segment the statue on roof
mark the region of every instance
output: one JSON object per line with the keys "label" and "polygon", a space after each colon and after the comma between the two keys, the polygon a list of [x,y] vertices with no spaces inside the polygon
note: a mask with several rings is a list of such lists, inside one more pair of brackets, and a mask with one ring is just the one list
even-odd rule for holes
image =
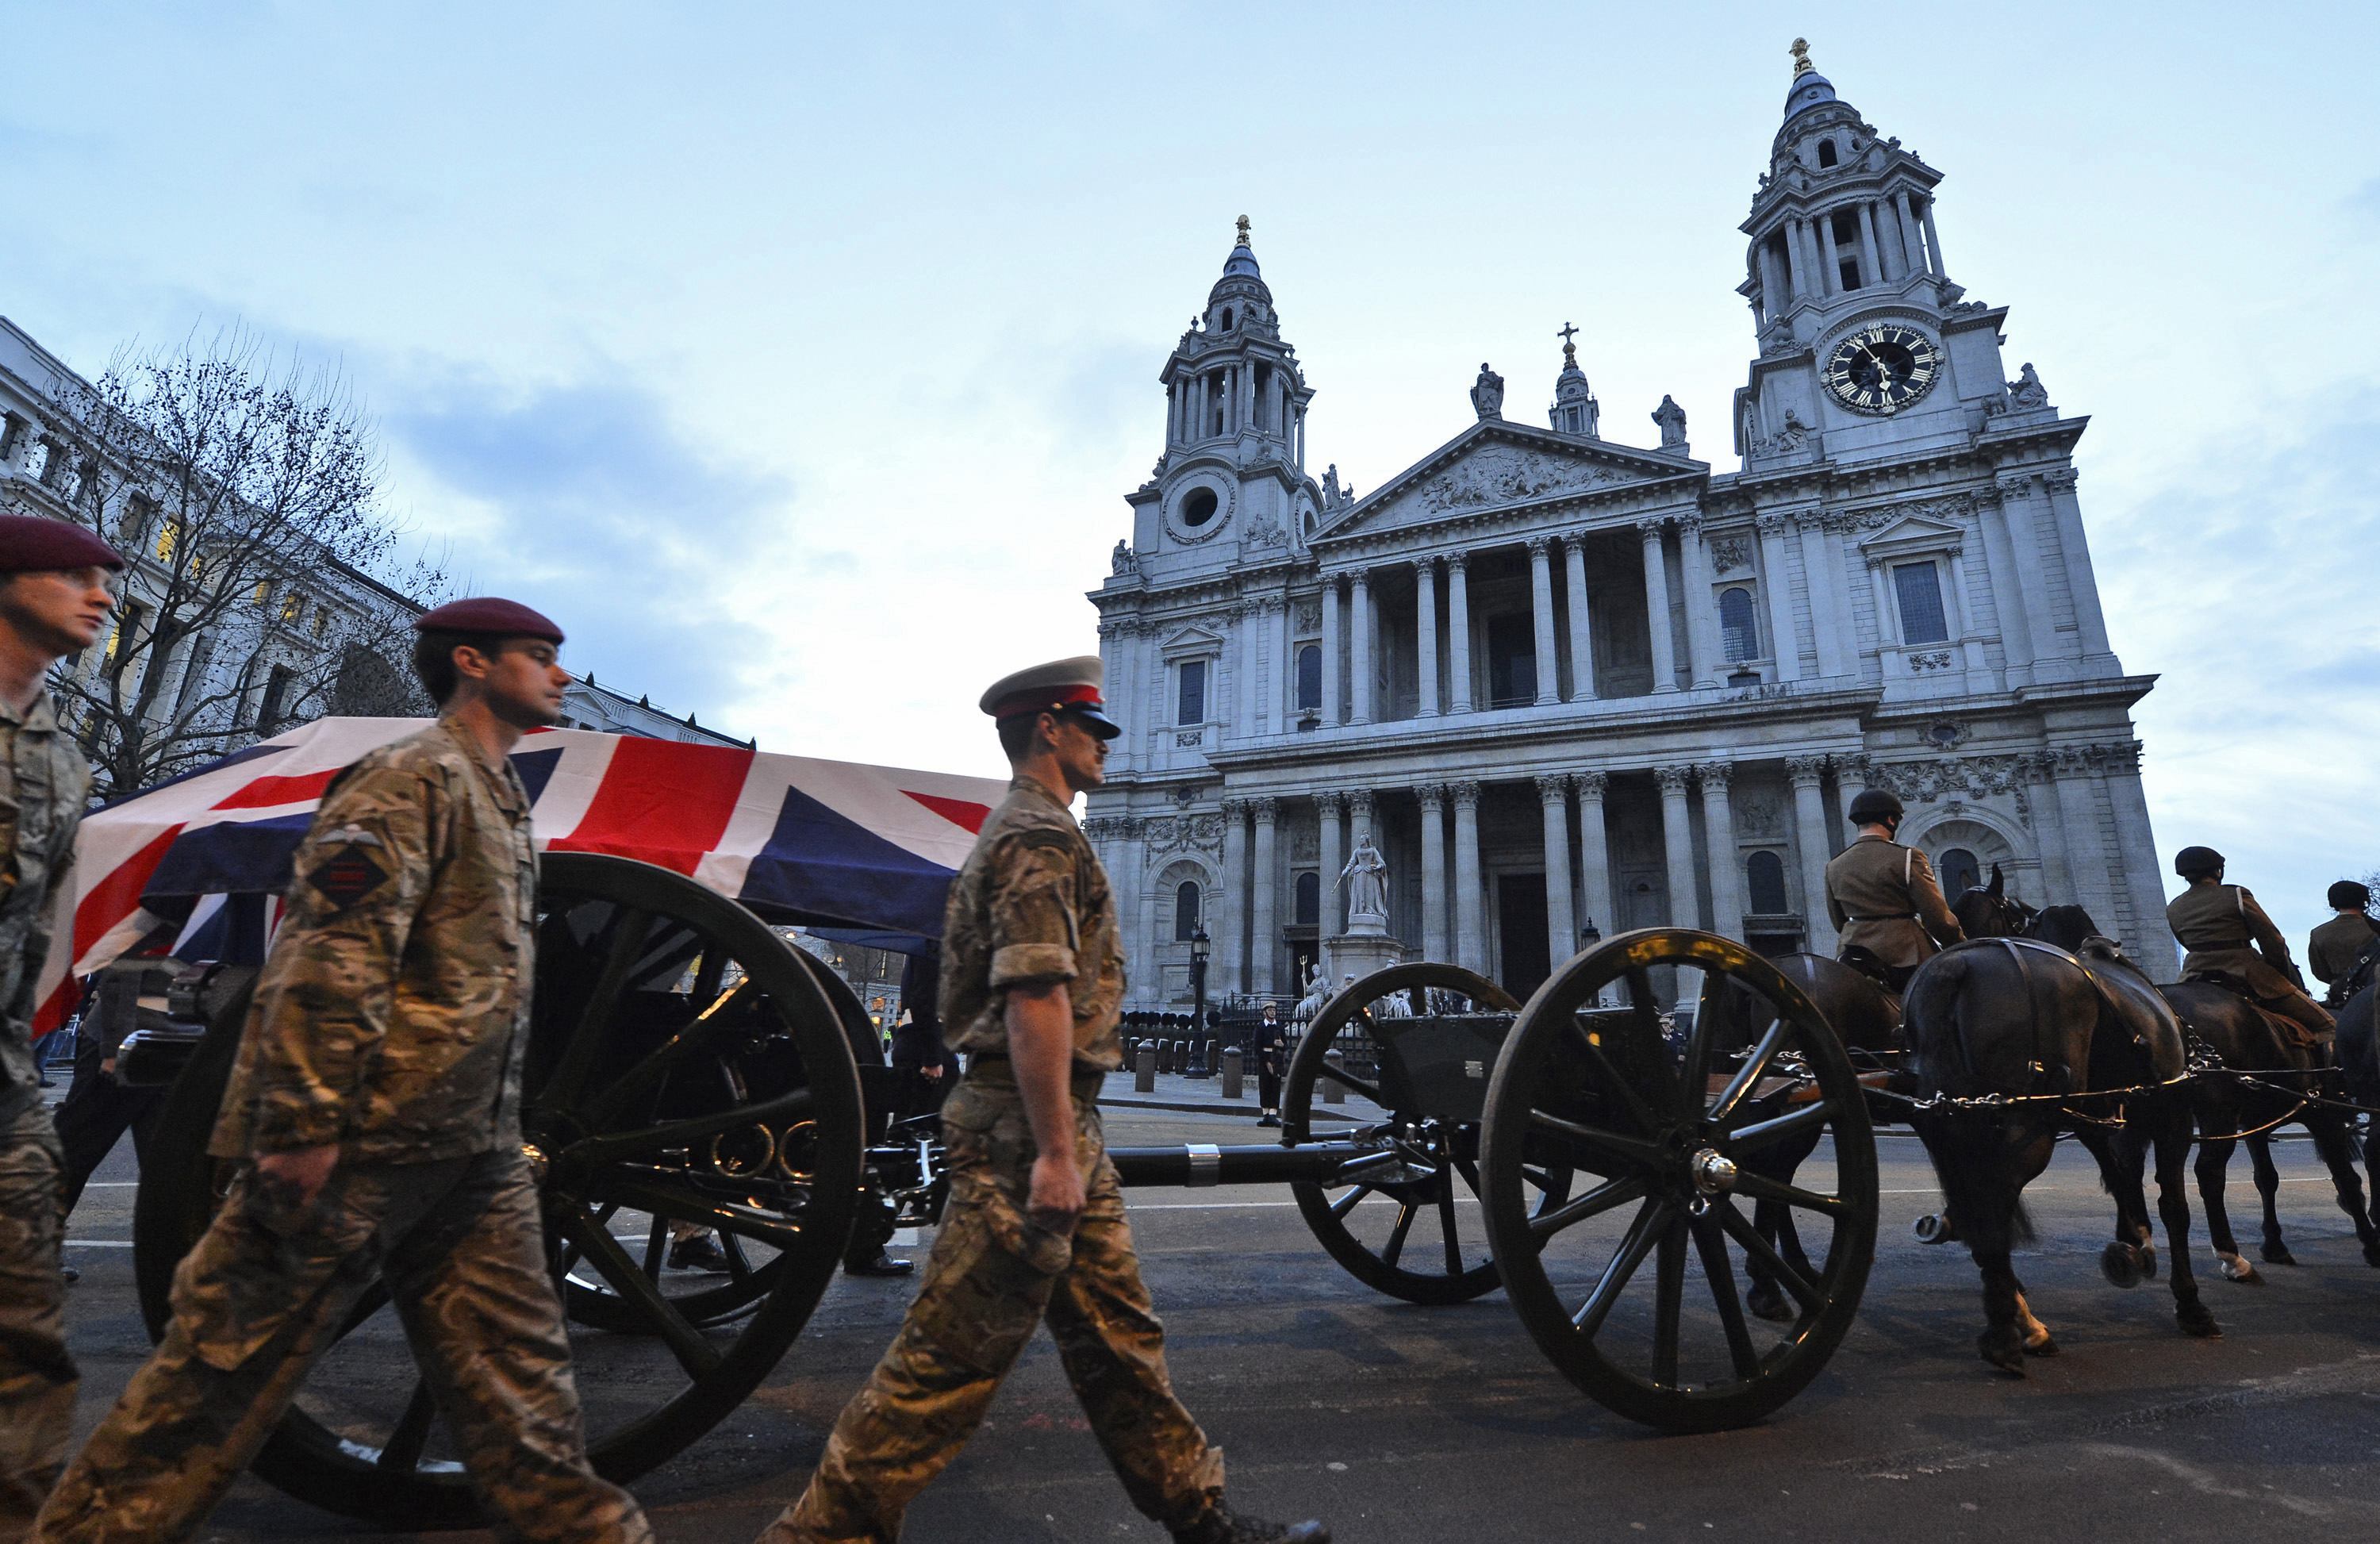
{"label": "statue on roof", "polygon": [[1479,419],[1500,419],[1505,383],[1502,377],[1483,361],[1480,373],[1469,393]]}
{"label": "statue on roof", "polygon": [[1682,449],[1686,444],[1686,415],[1670,394],[1665,394],[1659,406],[1650,416],[1660,431],[1660,444],[1662,449]]}

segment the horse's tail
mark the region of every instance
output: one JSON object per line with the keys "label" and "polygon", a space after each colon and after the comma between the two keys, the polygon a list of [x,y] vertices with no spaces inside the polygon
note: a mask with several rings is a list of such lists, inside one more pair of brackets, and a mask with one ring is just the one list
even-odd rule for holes
{"label": "horse's tail", "polygon": [[[2011,1169],[2001,1113],[1952,1108],[1919,1112],[1912,1120],[1924,1142],[1949,1212],[1966,1239],[1981,1242],[2004,1221],[2012,1245],[2033,1242],[2036,1233],[2022,1199],[2022,1186]],[[1978,979],[1975,951],[1955,950],[1928,960],[1912,981],[1905,998],[1904,1027],[1917,1067],[1923,1095],[1971,1092],[1968,1051],[1985,1027],[1975,1019],[1984,983]]]}

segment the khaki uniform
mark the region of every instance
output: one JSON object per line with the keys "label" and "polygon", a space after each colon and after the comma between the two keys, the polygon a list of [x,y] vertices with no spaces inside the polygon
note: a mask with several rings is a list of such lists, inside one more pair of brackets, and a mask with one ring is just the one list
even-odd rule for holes
{"label": "khaki uniform", "polygon": [[2213,974],[2231,977],[2242,983],[2258,1004],[2291,1020],[2313,1036],[2329,1035],[2335,1027],[2331,1015],[2296,984],[2286,939],[2245,886],[2194,881],[2166,909],[2169,928],[2186,951],[2182,970],[2185,979]]}
{"label": "khaki uniform", "polygon": [[511,768],[490,769],[455,724],[444,722],[359,760],[329,791],[296,858],[284,924],[263,972],[210,1150],[222,1159],[338,1143],[341,1159],[325,1188],[305,1208],[244,1169],[206,1234],[176,1270],[166,1337],[69,1469],[40,1519],[42,1540],[167,1540],[191,1533],[272,1431],[313,1363],[377,1276],[389,1286],[424,1377],[489,1503],[521,1538],[649,1541],[651,1533],[632,1498],[589,1469],[561,1307],[545,1266],[538,1198],[520,1147],[519,1077],[527,1034],[536,876],[527,796]]}
{"label": "khaki uniform", "polygon": [[[1114,906],[1105,873],[1065,807],[1040,786],[1020,778],[988,821],[950,895],[941,996],[952,1045],[979,1053],[941,1112],[953,1190],[920,1289],[893,1343],[835,1425],[810,1486],[761,1537],[768,1543],[896,1539],[908,1501],[960,1452],[1037,1324],[1046,1319],[1093,1432],[1140,1512],[1173,1530],[1191,1525],[1221,1496],[1224,1461],[1170,1389],[1160,1327],[1142,1283],[1114,1170],[1107,1157],[1095,1101],[1105,1072],[1122,1062],[1117,1025],[1123,979]],[[1011,985],[1068,982],[1075,1023],[1075,1155],[1088,1202],[1071,1238],[1049,1233],[1030,1222],[1027,1206],[1036,1146],[1005,1052],[1004,991]]]}
{"label": "khaki uniform", "polygon": [[1895,970],[1912,970],[1937,952],[1937,946],[1961,942],[1964,934],[1948,905],[1925,853],[1872,833],[1860,836],[1829,862],[1825,871],[1828,915],[1840,934],[1840,948],[1863,947]]}
{"label": "khaki uniform", "polygon": [[39,1088],[39,1072],[30,1036],[36,983],[48,950],[52,891],[70,866],[77,826],[87,800],[89,777],[80,751],[58,723],[46,692],[21,713],[0,702],[0,1544],[22,1538],[65,1462],[78,1373],[64,1340],[64,1160]]}
{"label": "khaki uniform", "polygon": [[2308,942],[2308,966],[2316,978],[2333,988],[2333,997],[2354,972],[2358,961],[2368,952],[2380,947],[2380,928],[2363,914],[2339,914],[2313,930]]}

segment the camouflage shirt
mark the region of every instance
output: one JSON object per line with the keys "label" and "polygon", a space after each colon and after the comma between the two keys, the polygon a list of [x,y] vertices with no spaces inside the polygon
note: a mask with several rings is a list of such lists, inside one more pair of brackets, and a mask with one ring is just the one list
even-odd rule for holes
{"label": "camouflage shirt", "polygon": [[38,981],[49,946],[53,887],[63,880],[71,863],[75,835],[88,796],[89,772],[79,747],[59,725],[50,696],[43,691],[23,713],[0,701],[0,1119],[38,1100],[39,1075],[30,1037]]}
{"label": "camouflage shirt", "polygon": [[948,1044],[960,1051],[1005,1051],[1004,993],[1010,986],[1065,983],[1070,987],[1076,1065],[1111,1071],[1123,1062],[1117,1027],[1125,980],[1115,906],[1107,874],[1066,806],[1037,782],[1019,777],[982,827],[974,849],[953,882],[945,912],[944,963],[939,991]]}
{"label": "camouflage shirt", "polygon": [[262,974],[210,1149],[218,1158],[340,1143],[352,1157],[382,1161],[426,1162],[518,1145],[520,1069],[527,1043],[537,875],[528,795],[509,763],[492,769],[457,724],[447,721],[362,758],[331,786],[296,857],[284,920]]}

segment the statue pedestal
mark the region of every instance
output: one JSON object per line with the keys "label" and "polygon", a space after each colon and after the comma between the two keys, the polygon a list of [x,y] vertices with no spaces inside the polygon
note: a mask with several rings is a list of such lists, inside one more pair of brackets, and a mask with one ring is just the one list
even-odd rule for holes
{"label": "statue pedestal", "polygon": [[1345,976],[1353,975],[1359,980],[1373,972],[1403,963],[1408,953],[1402,942],[1388,934],[1384,923],[1368,917],[1352,918],[1349,932],[1326,940],[1325,954],[1328,984],[1333,993],[1345,984]]}

